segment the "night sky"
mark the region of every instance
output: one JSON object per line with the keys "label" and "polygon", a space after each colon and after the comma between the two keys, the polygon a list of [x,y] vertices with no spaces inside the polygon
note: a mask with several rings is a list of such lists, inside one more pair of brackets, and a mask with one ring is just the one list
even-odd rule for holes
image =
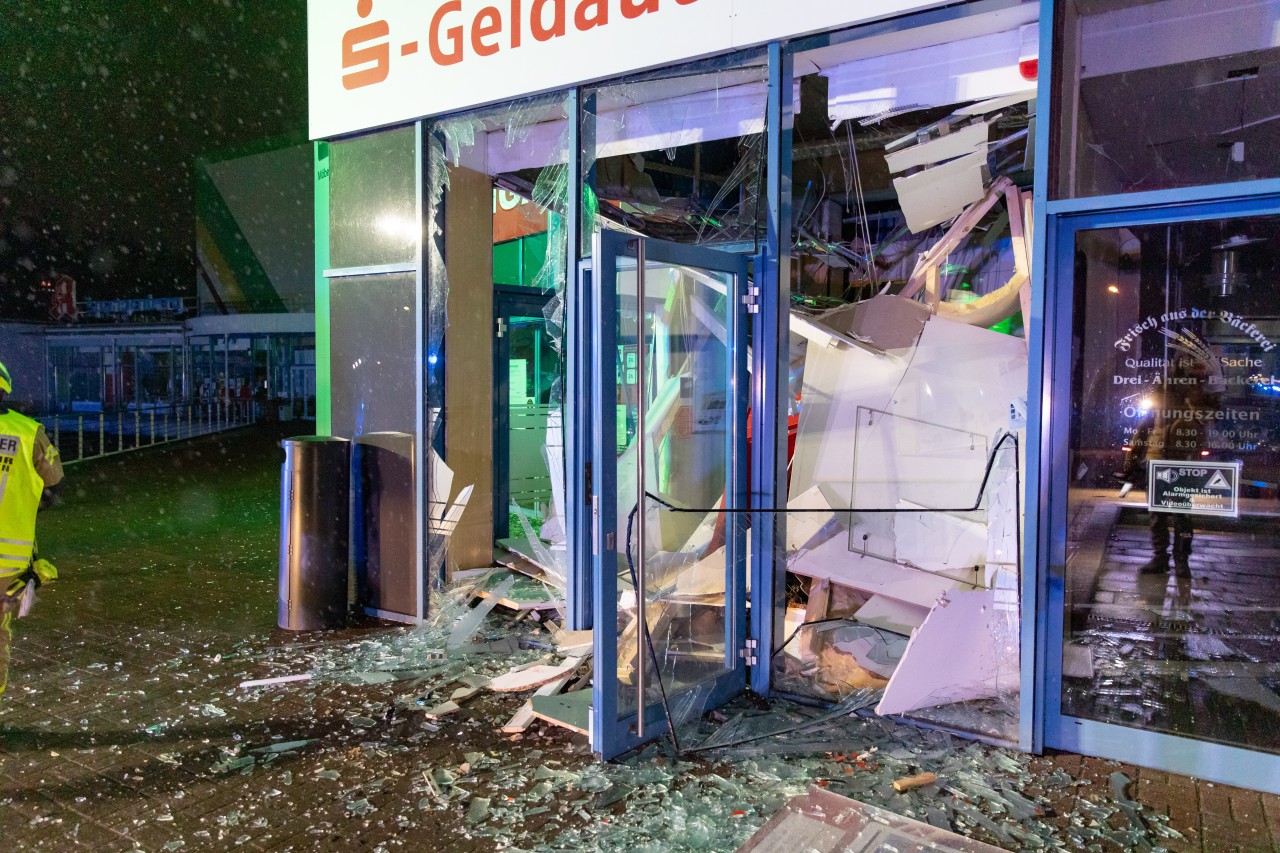
{"label": "night sky", "polygon": [[48,295],[34,295],[41,279],[62,271],[77,279],[80,298],[195,295],[193,166],[196,161],[274,137],[306,137],[306,0],[6,0],[0,13],[0,314],[0,319],[46,316]]}

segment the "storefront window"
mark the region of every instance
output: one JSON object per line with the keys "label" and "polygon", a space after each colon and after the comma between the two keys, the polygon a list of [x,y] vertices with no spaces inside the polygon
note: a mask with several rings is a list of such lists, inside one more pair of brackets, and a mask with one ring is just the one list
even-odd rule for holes
{"label": "storefront window", "polygon": [[1053,115],[1062,117],[1052,190],[1058,199],[1273,178],[1280,175],[1280,151],[1274,143],[1280,119],[1280,48],[1275,45],[1280,26],[1280,4],[1270,0],[1071,0],[1061,3],[1055,60],[1058,95]]}
{"label": "storefront window", "polygon": [[[765,168],[765,111],[767,95],[767,69],[763,55],[750,55],[705,65],[667,70],[584,91],[584,172],[594,180],[595,198],[588,197],[588,210],[599,215],[600,225],[681,243],[716,245],[752,252],[765,233],[764,180]],[[586,222],[583,230],[590,235],[592,222]]]}
{"label": "storefront window", "polygon": [[1280,272],[1280,215],[1079,231],[1076,235],[1066,594],[1064,629],[1062,712],[1067,715],[1280,753],[1280,638],[1277,545],[1280,540],[1280,348],[1280,299],[1272,286]]}
{"label": "storefront window", "polygon": [[415,132],[412,126],[327,144],[330,175],[330,267],[345,268],[416,261],[421,232],[416,206]]}
{"label": "storefront window", "polygon": [[395,274],[333,279],[330,283],[332,391],[332,434],[349,438],[384,432],[414,433],[417,421],[415,342],[416,314],[414,308],[416,283],[414,273]]}
{"label": "storefront window", "polygon": [[566,95],[559,94],[516,101],[443,119],[428,125],[427,194],[432,221],[429,248],[427,353],[429,424],[432,465],[450,471],[450,494],[432,492],[431,501],[442,508],[470,485],[462,519],[451,535],[449,558],[457,568],[491,566],[497,546],[505,561],[535,566],[563,594],[565,579],[563,400],[564,305],[567,257],[564,228],[570,123]]}
{"label": "storefront window", "polygon": [[862,693],[876,710],[1010,741],[1018,737],[1020,528],[1019,445],[1023,437],[1028,364],[1022,309],[1029,297],[1029,244],[1035,81],[1020,62],[1025,25],[1005,19],[993,30],[962,39],[933,28],[895,34],[890,50],[867,41],[841,43],[797,55],[792,165],[792,263],[789,508],[786,545],[774,564],[787,574],[786,644],[774,658],[774,686],[781,691],[834,701]]}

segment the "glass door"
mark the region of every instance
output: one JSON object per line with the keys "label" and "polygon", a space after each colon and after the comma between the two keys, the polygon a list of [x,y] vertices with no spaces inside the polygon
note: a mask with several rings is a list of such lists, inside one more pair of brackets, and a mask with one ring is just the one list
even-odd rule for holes
{"label": "glass door", "polygon": [[747,334],[747,258],[605,230],[599,233],[594,253],[593,297],[598,319],[593,332],[592,528],[594,569],[595,678],[591,714],[592,749],[606,760],[668,731],[672,718],[678,724],[746,688],[746,521],[738,511],[746,506]]}
{"label": "glass door", "polygon": [[[494,385],[494,524],[496,541],[523,534],[523,530],[541,531],[555,489],[560,489],[559,470],[553,475],[549,464],[550,454],[564,447],[560,434],[560,407],[553,404],[562,375],[561,358],[548,331],[545,313],[550,295],[517,293],[495,290]],[[563,506],[563,495],[556,495],[556,506]]]}
{"label": "glass door", "polygon": [[1088,215],[1060,220],[1056,233],[1059,333],[1051,420],[1055,434],[1053,529],[1060,531],[1051,565],[1046,745],[1267,790],[1280,791],[1280,290],[1280,203],[1264,199],[1163,210]]}

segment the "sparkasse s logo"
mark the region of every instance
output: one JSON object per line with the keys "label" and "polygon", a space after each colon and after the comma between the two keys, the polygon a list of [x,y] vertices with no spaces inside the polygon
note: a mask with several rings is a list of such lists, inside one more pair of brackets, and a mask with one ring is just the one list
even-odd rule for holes
{"label": "sparkasse s logo", "polygon": [[[384,20],[375,20],[344,32],[342,47],[342,68],[346,71],[356,69],[344,74],[342,80],[344,88],[351,90],[382,82],[388,77],[390,68],[389,24]],[[368,18],[373,12],[373,0],[357,0],[356,11],[360,18]]]}
{"label": "sparkasse s logo", "polygon": [[[462,0],[446,0],[437,4],[429,19],[428,52],[434,64],[443,67],[463,62],[469,51],[478,57],[493,56],[503,51],[519,48],[526,32],[537,42],[547,42],[572,32],[584,32],[610,24],[613,11],[627,21],[660,12],[662,5],[690,6],[699,0],[580,0],[570,9],[570,0],[508,0],[506,11],[493,4],[484,6],[467,19]],[[384,82],[389,77],[392,52],[390,25],[386,19],[370,19],[374,12],[374,0],[358,0],[355,5],[356,14],[365,22],[345,31],[342,40],[342,86],[349,91]],[[400,44],[399,52],[403,57],[418,53],[419,41],[412,40]]]}

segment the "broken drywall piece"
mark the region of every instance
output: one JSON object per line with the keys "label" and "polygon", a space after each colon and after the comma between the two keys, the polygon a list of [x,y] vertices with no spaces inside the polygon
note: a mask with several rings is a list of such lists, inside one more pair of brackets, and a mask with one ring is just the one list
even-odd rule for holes
{"label": "broken drywall piece", "polygon": [[[898,497],[923,505],[938,506],[940,497],[963,499],[963,504],[940,504],[946,507],[971,505],[978,492],[986,462],[986,451],[978,448],[1007,426],[1009,401],[1027,393],[1027,351],[1023,340],[939,317],[926,318],[917,340],[907,337],[904,349],[891,350],[892,358],[879,357],[859,348],[809,346],[805,360],[801,411],[791,472],[790,497],[797,497],[819,483],[844,506],[872,506],[869,499],[879,499],[873,486],[876,479],[910,476],[915,480],[900,488],[880,489],[894,499],[878,508],[895,508]],[[944,482],[931,454],[938,454],[935,438],[954,434],[951,444],[968,458],[971,435],[976,453],[966,462],[964,481]],[[878,297],[854,306],[870,316],[870,305],[903,303],[926,313],[924,306],[896,297]],[[877,437],[892,450],[888,455],[858,446],[859,438],[873,439]],[[859,475],[874,479],[872,483],[859,483],[859,504],[851,503],[856,458]],[[884,423],[867,424],[868,412],[903,416]],[[926,422],[936,428],[909,430],[906,418]]]}
{"label": "broken drywall piece", "polygon": [[534,716],[545,721],[584,735],[589,734],[590,724],[590,710],[593,690],[583,689],[564,694],[544,696],[534,696],[531,700]]}
{"label": "broken drywall piece", "polygon": [[489,684],[489,688],[496,692],[517,692],[534,689],[561,678],[572,674],[585,659],[585,657],[572,657],[557,665],[542,664],[518,671],[512,671],[493,679]]}
{"label": "broken drywall piece", "polygon": [[840,514],[832,512],[832,506],[820,485],[815,485],[804,493],[789,501],[787,507],[789,511],[787,518],[787,550],[791,551],[818,544],[815,540],[821,532],[825,533],[824,539],[844,529]]}
{"label": "broken drywall piece", "polygon": [[[851,505],[854,509],[897,510],[926,508],[936,510],[959,510],[977,506],[988,454],[988,442],[985,434],[958,428],[925,417],[860,406],[855,413]],[[904,519],[895,519],[895,528],[904,526]],[[908,537],[894,534],[900,542]]]}
{"label": "broken drywall piece", "polygon": [[958,589],[960,585],[953,579],[921,569],[903,566],[871,556],[849,551],[844,538],[836,538],[808,551],[798,552],[789,559],[788,570],[795,574],[814,579],[826,579],[838,584],[923,607],[931,607],[938,598]]}
{"label": "broken drywall piece", "polygon": [[554,635],[557,650],[561,655],[572,656],[588,653],[593,649],[594,633],[592,629],[573,631],[563,631]]}
{"label": "broken drywall piece", "polygon": [[[525,702],[515,714],[501,729],[504,733],[515,734],[524,732],[537,718],[534,713],[533,706],[533,697]],[[535,692],[534,697],[554,696],[564,689],[573,679],[576,674],[576,669],[539,687]]]}
{"label": "broken drywall piece", "polygon": [[983,149],[908,176],[894,179],[893,183],[904,217],[911,232],[917,234],[960,215],[970,205],[982,199],[985,192],[983,174],[987,161],[986,153]]}
{"label": "broken drywall piece", "polygon": [[[902,147],[893,142],[886,148],[893,148],[885,156],[890,174],[897,174],[908,169],[940,163],[976,153],[986,154],[989,137],[989,125],[983,121],[977,121],[953,132],[930,139],[922,143]],[[915,138],[914,134],[899,142]]]}
{"label": "broken drywall piece", "polygon": [[860,302],[838,307],[813,318],[813,322],[851,346],[868,347],[878,355],[908,349],[916,345],[930,316],[929,309],[921,303],[892,294],[883,294]]}
{"label": "broken drywall piece", "polygon": [[882,595],[874,595],[860,608],[854,614],[854,618],[860,623],[908,636],[924,622],[930,612],[930,608],[892,599]]}
{"label": "broken drywall piece", "polygon": [[974,590],[952,594],[934,606],[925,622],[913,633],[906,650],[876,710],[881,715],[903,714],[923,708],[993,697],[1018,688],[1018,616],[997,608],[993,590]]}
{"label": "broken drywall piece", "polygon": [[455,702],[451,700],[447,700],[427,710],[424,715],[427,719],[432,720],[439,719],[460,710],[460,706]]}

